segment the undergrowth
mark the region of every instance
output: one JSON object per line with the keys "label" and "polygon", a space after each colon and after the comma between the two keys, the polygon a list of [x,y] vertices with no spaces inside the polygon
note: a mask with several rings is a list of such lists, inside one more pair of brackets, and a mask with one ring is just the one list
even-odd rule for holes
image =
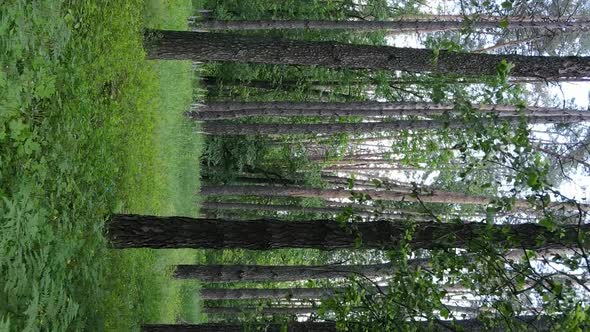
{"label": "undergrowth", "polygon": [[[123,252],[110,250],[103,234],[105,222],[113,211],[140,213],[196,213],[195,197],[182,192],[173,197],[167,194],[183,186],[182,190],[196,192],[198,184],[198,158],[200,142],[194,127],[184,122],[180,115],[192,95],[190,64],[178,64],[184,76],[174,81],[182,86],[174,104],[160,98],[163,85],[171,83],[163,77],[174,70],[145,61],[142,46],[143,12],[153,26],[160,14],[151,10],[174,8],[175,22],[183,22],[190,11],[190,1],[149,1],[129,0],[112,2],[43,0],[37,1],[14,0],[3,2],[0,11],[0,147],[0,281],[0,330],[25,331],[49,330],[128,331],[137,329],[142,321],[170,322],[177,319],[182,310],[181,285],[171,287],[167,265],[194,260],[196,254],[188,252],[162,253],[143,250]],[[161,141],[165,130],[173,130],[184,139]],[[179,152],[191,149],[190,157],[178,157]],[[191,174],[178,175],[191,167]]]}

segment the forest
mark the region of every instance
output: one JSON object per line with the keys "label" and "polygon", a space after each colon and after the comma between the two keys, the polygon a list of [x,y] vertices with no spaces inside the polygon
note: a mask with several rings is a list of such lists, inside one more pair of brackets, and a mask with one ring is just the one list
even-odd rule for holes
{"label": "forest", "polygon": [[116,0],[112,1],[8,0],[0,5],[0,324],[0,331],[284,332],[323,331],[590,331],[590,127],[590,3],[583,0]]}

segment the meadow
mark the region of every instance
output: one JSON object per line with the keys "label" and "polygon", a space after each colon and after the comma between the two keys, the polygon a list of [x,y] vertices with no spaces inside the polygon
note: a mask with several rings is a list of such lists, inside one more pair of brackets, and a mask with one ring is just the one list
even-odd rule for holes
{"label": "meadow", "polygon": [[195,262],[197,253],[189,251],[110,250],[104,236],[104,225],[112,212],[194,216],[198,215],[199,159],[202,143],[196,125],[184,119],[183,114],[198,93],[194,87],[195,74],[190,62],[146,62],[141,31],[146,27],[176,29],[186,29],[186,17],[192,13],[191,0],[61,1],[36,1],[14,0],[3,2],[0,11],[0,149],[0,261],[0,331],[77,330],[102,331],[137,331],[141,322],[199,321],[197,283],[172,281],[168,265]]}

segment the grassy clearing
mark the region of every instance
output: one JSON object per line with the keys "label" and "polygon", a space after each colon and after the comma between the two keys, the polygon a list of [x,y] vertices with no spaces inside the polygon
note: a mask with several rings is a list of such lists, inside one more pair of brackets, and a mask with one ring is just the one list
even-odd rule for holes
{"label": "grassy clearing", "polygon": [[140,0],[130,0],[107,3],[92,1],[36,1],[15,0],[4,2],[0,9],[0,65],[0,214],[0,315],[0,330],[25,331],[49,330],[134,331],[142,321],[175,321],[185,305],[180,295],[181,287],[195,289],[198,285],[177,283],[169,279],[166,265],[195,260],[195,254],[190,252],[108,251],[103,234],[103,225],[111,211],[166,214],[192,214],[197,212],[193,195],[198,185],[198,158],[200,143],[191,125],[183,121],[181,116],[192,94],[190,64],[164,65],[145,61],[142,46],[143,12],[152,26],[157,25],[157,19],[180,23],[191,11],[187,1],[151,1],[146,5]]}

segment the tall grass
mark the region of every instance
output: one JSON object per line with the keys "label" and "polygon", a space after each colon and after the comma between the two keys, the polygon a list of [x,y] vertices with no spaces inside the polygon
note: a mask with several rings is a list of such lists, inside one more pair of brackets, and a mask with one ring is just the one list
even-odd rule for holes
{"label": "tall grass", "polygon": [[[149,61],[149,66],[156,75],[158,103],[150,128],[151,132],[150,147],[142,151],[149,150],[152,155],[149,159],[154,170],[153,174],[143,174],[141,161],[135,160],[132,167],[138,167],[129,175],[136,174],[148,181],[152,187],[148,194],[135,192],[144,186],[134,185],[128,189],[123,210],[127,212],[148,214],[197,216],[198,212],[199,170],[202,142],[197,124],[186,119],[184,115],[193,101],[193,82],[195,74],[190,61]],[[143,283],[137,289],[124,295],[134,297],[126,302],[141,303],[142,316],[129,319],[130,322],[148,322],[171,323],[179,320],[191,322],[200,322],[197,292],[199,286],[196,281],[177,281],[170,277],[170,266],[177,264],[189,264],[195,261],[197,252],[189,249],[166,250],[132,249],[121,252],[112,252],[117,267],[128,264],[133,267],[134,279],[127,282]],[[192,7],[190,1],[176,0],[151,0],[146,2],[144,12],[146,19],[145,25],[150,28],[183,30],[187,28],[186,18],[191,15]],[[118,321],[114,316],[110,321],[114,323]],[[142,261],[150,262],[146,264],[136,263]]]}
{"label": "tall grass", "polygon": [[190,13],[190,2],[125,0],[112,2],[93,1],[14,0],[2,2],[0,13],[0,145],[0,331],[80,331],[134,331],[145,321],[173,322],[181,316],[185,299],[180,297],[181,287],[199,287],[194,284],[183,284],[170,280],[167,264],[195,261],[195,252],[117,251],[109,250],[104,235],[104,224],[111,212],[124,212],[191,215],[197,212],[194,194],[198,189],[200,141],[195,128],[181,117],[190,102],[192,93],[190,64],[166,65],[145,61],[142,46],[142,29],[165,21],[180,25]]}

